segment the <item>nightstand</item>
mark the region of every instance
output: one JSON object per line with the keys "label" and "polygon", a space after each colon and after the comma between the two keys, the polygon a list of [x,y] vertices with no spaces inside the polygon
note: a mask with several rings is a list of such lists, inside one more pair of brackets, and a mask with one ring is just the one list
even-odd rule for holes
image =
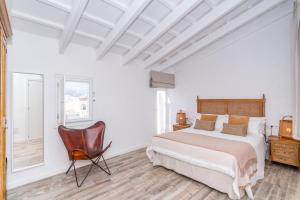
{"label": "nightstand", "polygon": [[191,124],[179,125],[181,124],[173,124],[173,131],[175,131],[187,128],[191,127]]}
{"label": "nightstand", "polygon": [[300,141],[298,140],[290,139],[286,139],[275,136],[271,136],[269,137],[270,151],[270,158],[269,158],[271,163],[273,161],[289,165],[296,166],[300,171],[300,145]]}

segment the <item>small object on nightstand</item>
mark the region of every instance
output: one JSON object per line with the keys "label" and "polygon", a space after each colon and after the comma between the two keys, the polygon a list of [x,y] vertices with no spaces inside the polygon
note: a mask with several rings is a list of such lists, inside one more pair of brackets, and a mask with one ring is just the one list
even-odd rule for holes
{"label": "small object on nightstand", "polygon": [[184,125],[178,124],[174,124],[173,127],[173,131],[177,131],[183,129],[191,127],[191,124],[182,124]]}
{"label": "small object on nightstand", "polygon": [[289,165],[296,166],[300,170],[299,152],[300,150],[300,140],[288,139],[275,136],[271,136],[269,137],[270,151],[270,155],[269,159],[271,164],[273,161]]}
{"label": "small object on nightstand", "polygon": [[186,113],[181,110],[177,113],[176,119],[176,123],[180,125],[186,125],[187,124],[186,120],[187,122]]}
{"label": "small object on nightstand", "polygon": [[286,116],[285,116],[280,120],[279,127],[279,136],[283,138],[287,138],[290,139],[294,138],[292,136],[292,116],[288,115]]}

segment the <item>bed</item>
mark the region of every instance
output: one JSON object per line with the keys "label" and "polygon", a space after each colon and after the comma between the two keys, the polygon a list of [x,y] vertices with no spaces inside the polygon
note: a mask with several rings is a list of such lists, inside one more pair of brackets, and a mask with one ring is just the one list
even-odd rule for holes
{"label": "bed", "polygon": [[[197,113],[202,114],[216,114],[221,120],[223,116],[234,115],[239,115],[248,116],[254,120],[263,120],[262,131],[257,134],[249,134],[245,137],[223,134],[220,129],[222,125],[222,120],[216,123],[216,131],[208,131],[191,128],[184,129],[175,132],[153,136],[151,143],[148,146],[146,152],[150,160],[154,166],[162,166],[200,182],[228,195],[232,199],[239,199],[247,194],[249,198],[253,198],[253,194],[251,188],[256,182],[264,177],[265,159],[266,147],[264,134],[265,128],[265,97],[259,99],[199,99],[197,96]],[[253,149],[256,158],[255,167],[250,166],[247,168],[250,173],[241,175],[241,171],[238,167],[241,159],[245,159],[250,156],[248,149]],[[231,148],[239,155],[230,154],[227,150]],[[208,143],[214,148],[206,147]],[[219,150],[223,148],[225,151]]]}

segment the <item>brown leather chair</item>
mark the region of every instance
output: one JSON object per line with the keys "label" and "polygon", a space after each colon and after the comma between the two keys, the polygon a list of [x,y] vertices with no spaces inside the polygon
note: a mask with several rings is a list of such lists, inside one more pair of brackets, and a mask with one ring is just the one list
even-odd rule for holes
{"label": "brown leather chair", "polygon": [[[85,129],[71,129],[61,125],[57,128],[61,137],[68,152],[69,158],[72,162],[66,173],[67,175],[73,165],[74,170],[76,182],[78,187],[80,187],[88,176],[94,165],[98,167],[109,175],[111,175],[111,173],[104,158],[103,153],[110,147],[112,142],[109,143],[107,147],[103,150],[103,146],[105,127],[105,122],[100,121]],[[80,184],[78,182],[77,174],[75,166],[75,162],[78,160],[90,160],[91,164],[89,169],[86,175]],[[106,167],[106,170],[99,165],[99,160],[102,158]]]}

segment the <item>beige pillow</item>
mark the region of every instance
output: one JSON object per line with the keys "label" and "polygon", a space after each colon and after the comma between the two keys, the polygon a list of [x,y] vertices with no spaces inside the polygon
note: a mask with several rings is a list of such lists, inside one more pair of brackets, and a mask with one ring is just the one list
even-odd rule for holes
{"label": "beige pillow", "polygon": [[248,126],[249,118],[248,116],[231,115],[230,115],[229,117],[228,124],[232,124],[239,125],[243,124]]}
{"label": "beige pillow", "polygon": [[213,131],[215,127],[215,123],[214,121],[202,120],[197,119],[195,124],[194,129],[198,129],[202,130]]}
{"label": "beige pillow", "polygon": [[246,136],[247,134],[247,125],[243,124],[231,124],[225,123],[224,122],[223,127],[222,133],[227,134],[235,135],[240,136]]}
{"label": "beige pillow", "polygon": [[208,115],[202,114],[201,116],[201,120],[210,121],[212,121],[216,122],[218,116],[216,115]]}

